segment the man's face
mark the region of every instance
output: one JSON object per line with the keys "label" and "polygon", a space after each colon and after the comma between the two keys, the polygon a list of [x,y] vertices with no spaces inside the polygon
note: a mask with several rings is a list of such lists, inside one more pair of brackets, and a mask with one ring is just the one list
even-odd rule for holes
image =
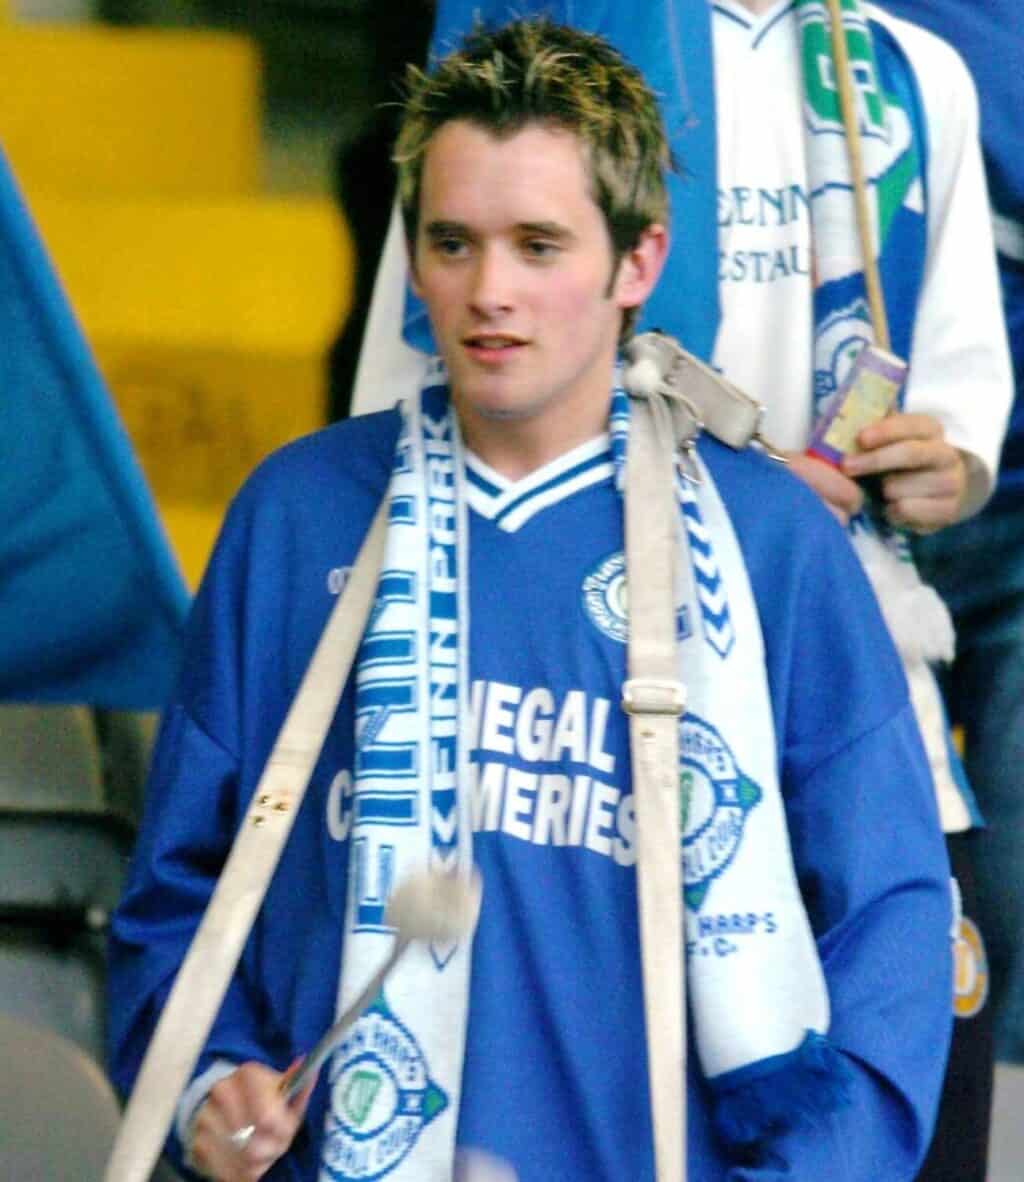
{"label": "man's face", "polygon": [[603,216],[592,199],[580,144],[572,133],[534,124],[503,140],[464,120],[443,125],[427,147],[422,180],[414,272],[416,288],[426,303],[440,351],[448,367],[454,400],[466,428],[500,419],[534,423],[566,435],[566,426],[605,411],[623,308],[641,303],[657,278],[629,252],[616,269]]}

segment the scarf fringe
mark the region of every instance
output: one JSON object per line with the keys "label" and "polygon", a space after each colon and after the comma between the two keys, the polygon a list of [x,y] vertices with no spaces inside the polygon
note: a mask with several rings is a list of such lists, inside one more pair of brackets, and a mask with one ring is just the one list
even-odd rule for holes
{"label": "scarf fringe", "polygon": [[883,615],[906,665],[918,662],[929,664],[936,662],[949,663],[953,660],[955,645],[954,629],[947,608],[933,587],[923,584],[911,590],[898,592],[883,601]]}
{"label": "scarf fringe", "polygon": [[955,631],[948,609],[934,588],[922,582],[913,564],[908,561],[894,561],[892,552],[878,535],[859,529],[853,535],[855,547],[874,590],[890,633],[905,664],[952,662],[955,649]]}
{"label": "scarf fringe", "polygon": [[794,1051],[757,1062],[711,1081],[715,1097],[715,1125],[718,1133],[730,1145],[749,1148],[803,1121],[814,1122],[848,1104],[850,1099],[851,1071],[843,1055],[826,1037],[809,1030],[802,1043]]}

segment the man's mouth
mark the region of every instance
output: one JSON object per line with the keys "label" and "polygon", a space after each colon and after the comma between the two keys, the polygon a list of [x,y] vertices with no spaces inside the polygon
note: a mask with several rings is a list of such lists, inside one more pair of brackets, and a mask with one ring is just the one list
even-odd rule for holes
{"label": "man's mouth", "polygon": [[506,334],[475,334],[464,338],[464,345],[476,355],[483,356],[498,355],[523,346],[527,343],[524,339]]}

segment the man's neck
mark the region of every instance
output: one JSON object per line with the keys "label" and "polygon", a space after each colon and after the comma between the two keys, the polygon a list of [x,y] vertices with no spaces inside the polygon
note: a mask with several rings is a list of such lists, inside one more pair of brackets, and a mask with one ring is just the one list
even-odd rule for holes
{"label": "man's neck", "polygon": [[755,16],[763,13],[776,5],[779,0],[738,0],[738,2]]}
{"label": "man's neck", "polygon": [[490,418],[459,412],[460,426],[466,447],[493,470],[512,481],[520,480],[585,443],[602,435],[607,429],[608,406],[606,402],[598,406],[566,406],[556,422],[549,416],[541,423],[528,419]]}

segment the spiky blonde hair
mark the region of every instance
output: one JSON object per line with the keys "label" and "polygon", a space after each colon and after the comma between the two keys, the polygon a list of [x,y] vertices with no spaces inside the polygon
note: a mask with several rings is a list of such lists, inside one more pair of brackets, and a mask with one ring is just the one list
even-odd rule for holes
{"label": "spiky blonde hair", "polygon": [[460,49],[446,57],[429,73],[412,66],[407,69],[405,111],[394,152],[404,226],[411,252],[415,247],[424,159],[431,138],[445,123],[466,120],[500,137],[511,136],[530,124],[544,124],[573,133],[583,146],[594,200],[605,219],[615,262],[636,245],[644,228],[656,222],[666,226],[669,212],[664,173],[673,164],[655,98],[640,73],[601,37],[539,18],[513,22],[495,31],[477,27],[465,39]]}

